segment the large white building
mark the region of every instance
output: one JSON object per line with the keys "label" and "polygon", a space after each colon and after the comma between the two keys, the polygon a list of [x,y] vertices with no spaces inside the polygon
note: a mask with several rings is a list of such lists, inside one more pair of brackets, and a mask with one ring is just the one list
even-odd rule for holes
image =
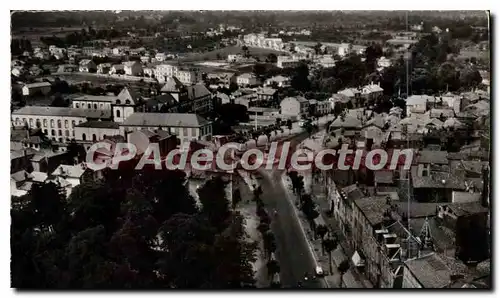
{"label": "large white building", "polygon": [[84,96],[74,98],[72,101],[72,107],[76,109],[84,109],[105,110],[112,110],[111,106],[116,96],[100,96],[86,95],[82,95]]}
{"label": "large white building", "polygon": [[180,141],[181,148],[183,148],[193,140],[206,140],[210,138],[212,134],[212,123],[200,116],[195,114],[169,113],[134,113],[123,122],[120,125],[121,134],[125,136],[130,132],[144,129],[153,131],[160,128],[172,134],[177,136]]}
{"label": "large white building", "polygon": [[21,126],[25,125],[30,128],[39,128],[50,138],[61,143],[66,143],[75,138],[75,127],[79,124],[91,120],[99,120],[108,121],[112,118],[110,110],[101,110],[77,109],[70,107],[52,107],[30,106],[26,106],[13,112],[11,116],[12,126]]}

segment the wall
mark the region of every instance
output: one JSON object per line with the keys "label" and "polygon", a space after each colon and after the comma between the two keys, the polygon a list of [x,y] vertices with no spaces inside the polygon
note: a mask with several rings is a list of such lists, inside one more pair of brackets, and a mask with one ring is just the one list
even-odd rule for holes
{"label": "wall", "polygon": [[50,138],[54,140],[58,140],[61,142],[68,142],[75,137],[74,131],[74,127],[79,124],[86,121],[86,117],[49,116],[23,115],[17,115],[13,114],[11,116],[14,123],[19,126],[23,125],[23,118],[26,119],[26,124],[27,122],[29,128],[37,128],[37,119],[39,122],[39,126],[46,135]]}

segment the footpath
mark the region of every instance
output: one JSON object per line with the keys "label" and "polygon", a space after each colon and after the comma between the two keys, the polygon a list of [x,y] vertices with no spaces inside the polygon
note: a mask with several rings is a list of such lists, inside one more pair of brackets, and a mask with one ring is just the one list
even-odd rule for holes
{"label": "footpath", "polygon": [[[364,276],[356,271],[350,257],[354,252],[350,250],[345,240],[339,231],[339,225],[333,217],[327,216],[327,210],[329,210],[330,204],[326,195],[323,177],[313,178],[312,171],[305,171],[299,174],[304,177],[304,189],[306,193],[310,194],[314,202],[318,205],[320,211],[319,221],[323,221],[326,225],[331,233],[335,234],[339,241],[339,245],[332,253],[332,266],[334,279],[336,287],[340,287],[340,278],[337,266],[343,261],[347,259],[351,265],[349,270],[343,275],[341,288],[373,288],[371,282]],[[322,141],[326,131],[322,130],[302,142],[300,146],[316,151],[322,149]],[[310,239],[314,246],[318,246],[321,253],[321,240]],[[326,258],[326,267],[322,266],[326,274],[328,270],[328,257],[326,254],[321,256]]]}

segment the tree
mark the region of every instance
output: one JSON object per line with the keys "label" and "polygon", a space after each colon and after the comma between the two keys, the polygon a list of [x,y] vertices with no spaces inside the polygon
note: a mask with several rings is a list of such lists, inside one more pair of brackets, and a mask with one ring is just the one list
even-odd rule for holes
{"label": "tree", "polygon": [[219,176],[207,181],[199,190],[198,188],[199,199],[203,206],[202,211],[207,217],[211,224],[215,227],[220,231],[227,227],[227,221],[230,215],[229,204],[227,200],[226,195],[225,188],[227,183],[223,181]]}
{"label": "tree", "polygon": [[291,133],[292,127],[292,122],[289,118],[286,123],[287,127]]}
{"label": "tree", "polygon": [[[337,248],[338,244],[338,243],[337,239],[333,238],[328,238],[323,241],[323,246],[326,251],[327,251],[329,258],[329,269],[331,273],[332,271],[332,266],[331,253]],[[340,269],[339,270],[340,272]]]}
{"label": "tree", "polygon": [[350,265],[348,260],[343,260],[338,266],[338,270],[340,274],[340,287],[342,287],[343,280],[343,276],[349,269]]}
{"label": "tree", "polygon": [[56,107],[68,107],[69,105],[69,101],[64,99],[61,95],[61,94],[58,93],[54,95],[54,98],[51,104],[51,106]]}
{"label": "tree", "polygon": [[256,63],[253,67],[253,72],[257,78],[262,79],[264,76],[266,72],[266,65],[261,63]]}
{"label": "tree", "polygon": [[234,211],[236,207],[239,202],[241,202],[241,194],[239,188],[237,188],[234,192],[232,196],[232,208]]}
{"label": "tree", "polygon": [[274,244],[275,246],[275,239],[274,235],[270,230],[263,235],[263,244],[265,252],[267,252],[269,256],[271,253],[271,248]]}
{"label": "tree", "polygon": [[279,263],[275,260],[269,260],[266,265],[268,273],[268,276],[271,277],[274,275],[279,273],[280,272],[280,268]]}
{"label": "tree", "polygon": [[277,58],[276,54],[272,53],[271,53],[267,55],[266,62],[271,63],[275,63],[277,62]]}

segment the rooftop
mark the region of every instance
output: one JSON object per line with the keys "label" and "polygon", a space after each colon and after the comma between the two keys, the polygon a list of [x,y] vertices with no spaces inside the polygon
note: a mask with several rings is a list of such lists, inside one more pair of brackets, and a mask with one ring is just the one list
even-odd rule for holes
{"label": "rooftop", "polygon": [[417,163],[436,164],[448,164],[448,152],[446,151],[445,151],[422,150],[418,152]]}
{"label": "rooftop", "polygon": [[98,128],[104,128],[115,129],[119,129],[119,124],[115,122],[111,121],[88,121],[77,125],[76,127]]}
{"label": "rooftop", "polygon": [[127,118],[120,126],[134,126],[157,127],[200,127],[204,125],[209,124],[209,121],[198,115],[194,114],[172,113],[134,113]]}
{"label": "rooftop", "polygon": [[113,102],[113,100],[117,97],[113,96],[102,96],[86,95],[82,95],[84,96],[79,96],[72,99],[74,101],[90,101],[95,102],[93,101],[102,102]]}
{"label": "rooftop", "polygon": [[27,115],[42,116],[65,117],[73,117],[96,118],[111,118],[111,110],[98,110],[80,109],[76,109],[69,107],[53,107],[31,106],[25,106],[13,112],[12,111],[12,115]]}
{"label": "rooftop", "polygon": [[384,212],[390,207],[387,203],[387,199],[384,195],[384,197],[367,197],[354,200],[354,204],[358,206],[358,207],[371,225],[375,226],[383,222],[384,216]]}
{"label": "rooftop", "polygon": [[435,253],[432,254],[416,259],[409,260],[405,262],[405,266],[408,268],[411,273],[419,282],[424,288],[443,288],[449,285],[451,275],[455,273],[448,267],[445,261]]}

